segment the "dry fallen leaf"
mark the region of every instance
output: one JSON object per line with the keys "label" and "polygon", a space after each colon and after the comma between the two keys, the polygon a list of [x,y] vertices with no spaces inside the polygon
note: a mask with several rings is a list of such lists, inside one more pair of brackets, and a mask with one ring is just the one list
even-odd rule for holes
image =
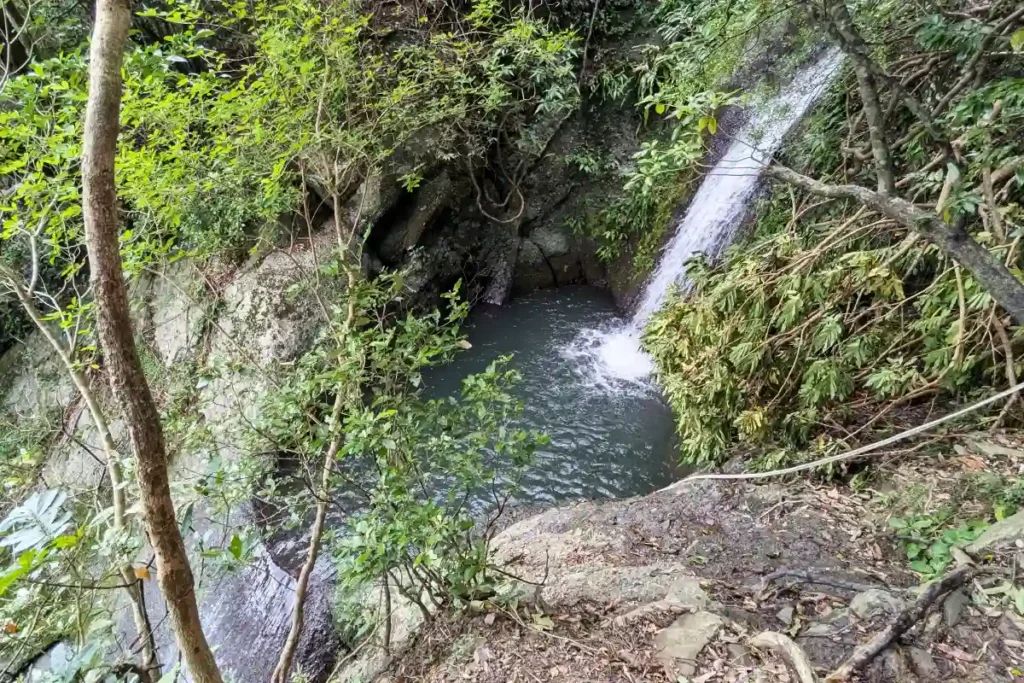
{"label": "dry fallen leaf", "polygon": [[9,634],[16,634],[18,631],[18,626],[13,622],[8,622],[4,627],[4,631]]}
{"label": "dry fallen leaf", "polygon": [[134,574],[136,578],[143,580],[150,580],[151,576],[148,567],[143,566],[141,567],[136,567],[134,570]]}
{"label": "dry fallen leaf", "polygon": [[962,456],[964,457],[957,458],[965,470],[972,471],[983,471],[987,469],[987,465],[984,460],[975,456]]}
{"label": "dry fallen leaf", "polygon": [[970,654],[952,646],[942,643],[936,643],[935,648],[955,659],[966,662],[972,662],[976,659]]}

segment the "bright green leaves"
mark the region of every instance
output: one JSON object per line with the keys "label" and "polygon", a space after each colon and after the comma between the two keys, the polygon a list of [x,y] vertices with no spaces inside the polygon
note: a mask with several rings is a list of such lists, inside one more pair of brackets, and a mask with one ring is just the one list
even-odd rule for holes
{"label": "bright green leaves", "polygon": [[843,335],[844,329],[842,318],[839,314],[833,314],[824,317],[815,327],[812,339],[812,346],[815,351],[820,352],[830,351],[837,345]]}
{"label": "bright green leaves", "polygon": [[1010,38],[1010,44],[1012,49],[1016,52],[1021,52],[1024,48],[1024,29],[1019,29],[1013,33]]}
{"label": "bright green leaves", "polygon": [[811,362],[803,373],[803,379],[799,389],[800,398],[806,405],[819,405],[829,401],[840,401],[846,399],[851,393],[854,387],[852,376],[845,364],[832,359],[819,359]]}
{"label": "bright green leaves", "polygon": [[903,543],[910,566],[925,582],[943,575],[953,560],[951,549],[956,546],[963,547],[976,540],[989,525],[982,521],[972,521],[953,528],[946,527],[949,520],[948,514],[941,511],[934,515],[923,515],[904,519],[893,517],[888,520],[889,525]]}

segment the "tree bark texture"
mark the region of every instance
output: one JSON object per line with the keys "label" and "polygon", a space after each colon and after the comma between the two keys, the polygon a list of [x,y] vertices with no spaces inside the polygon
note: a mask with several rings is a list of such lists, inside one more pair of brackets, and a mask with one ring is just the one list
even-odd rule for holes
{"label": "tree bark texture", "polygon": [[24,36],[21,32],[24,25],[24,19],[12,0],[0,1],[0,85],[4,79],[17,74],[28,64],[29,56],[24,40]]}
{"label": "tree bark texture", "polygon": [[98,0],[93,35],[90,47],[89,86],[81,167],[83,182],[83,209],[91,280],[97,311],[97,325],[107,373],[115,399],[123,412],[137,462],[138,481],[147,530],[155,554],[158,579],[181,654],[195,683],[219,683],[223,680],[202,630],[190,564],[178,526],[170,493],[166,453],[159,413],[142,369],[134,341],[126,287],[120,261],[117,199],[114,172],[122,86],[121,67],[131,21],[131,0]]}
{"label": "tree bark texture", "polygon": [[779,165],[774,165],[765,170],[768,175],[822,197],[854,200],[914,231],[938,246],[948,255],[968,270],[993,297],[1019,324],[1024,322],[1024,284],[1017,280],[1004,264],[965,232],[944,221],[941,217],[900,198],[882,194],[857,185],[829,185]]}
{"label": "tree bark texture", "polygon": [[[107,459],[106,466],[112,490],[113,528],[120,533],[126,528],[125,514],[127,507],[120,458],[104,414],[97,401],[88,378],[76,365],[71,356],[46,324],[41,314],[33,302],[31,293],[19,284],[16,275],[0,262],[0,279],[6,280],[22,307],[33,323],[58,356],[83,400],[98,434]],[[119,568],[119,575],[124,583],[131,602],[133,618],[140,642],[143,670],[148,672],[146,680],[157,680],[160,676],[160,668],[157,658],[154,638],[142,597],[142,588],[130,565]]]}
{"label": "tree bark texture", "polygon": [[853,62],[868,130],[872,153],[874,159],[879,193],[892,195],[895,191],[895,174],[890,149],[885,137],[885,117],[879,98],[877,84],[867,46],[856,30],[845,0],[829,0],[827,4],[828,19],[826,24],[834,39]]}

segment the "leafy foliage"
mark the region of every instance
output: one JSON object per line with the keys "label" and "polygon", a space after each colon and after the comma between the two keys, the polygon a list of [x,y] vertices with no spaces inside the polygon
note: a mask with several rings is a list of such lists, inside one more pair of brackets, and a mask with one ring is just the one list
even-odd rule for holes
{"label": "leafy foliage", "polygon": [[[457,328],[469,309],[453,292],[448,295],[449,312],[417,316],[389,309],[401,290],[401,278],[392,274],[374,282],[360,281],[345,292],[337,314],[342,317],[331,326],[313,352],[306,354],[279,390],[268,396],[261,411],[260,437],[271,439],[275,448],[300,462],[299,472],[316,468],[331,437],[326,425],[337,391],[359,386],[359,393],[346,401],[342,442],[332,474],[331,489],[349,515],[348,532],[340,534],[333,548],[343,582],[355,596],[359,587],[389,576],[411,597],[425,590],[438,602],[468,598],[488,587],[488,545],[490,529],[477,529],[475,518],[489,508],[496,517],[517,488],[522,473],[543,436],[515,428],[521,405],[508,391],[518,375],[505,367],[508,359],[498,359],[485,372],[465,379],[460,397],[428,399],[423,396],[422,369],[450,357],[465,343]],[[289,506],[292,524],[301,524],[310,499],[301,493]],[[347,327],[349,304],[357,326]],[[277,482],[273,489],[279,497],[288,490]]]}
{"label": "leafy foliage", "polygon": [[[677,415],[684,462],[705,466],[719,464],[736,444],[753,446],[763,454],[752,467],[773,468],[809,454],[828,455],[874,427],[889,426],[901,416],[898,408],[923,400],[968,398],[976,391],[1020,377],[1019,354],[1013,352],[1021,336],[975,280],[939,250],[890,221],[847,202],[829,201],[784,189],[762,204],[749,235],[715,264],[699,259],[688,266],[689,283],[649,325],[645,342],[656,360],[661,381]],[[957,144],[959,166],[951,170],[934,161],[930,140],[902,107],[893,107],[911,132],[897,162],[909,170],[900,182],[901,191],[918,200],[947,193],[942,209],[948,220],[957,221],[1019,274],[1020,201],[1021,175],[1007,177],[989,200],[980,195],[985,175],[1021,156],[1019,78],[1012,70],[993,73],[988,82],[951,99],[939,122]],[[849,111],[859,111],[846,76],[835,84],[787,156],[788,163],[817,178],[836,173],[866,185],[873,183],[873,167],[851,156],[849,139],[865,135]],[[957,22],[916,13],[911,7],[862,12],[869,31],[904,41],[891,48],[911,64],[946,60],[930,50],[950,50],[968,61],[989,30],[983,21]],[[941,97],[949,83],[939,70],[914,76],[925,79],[922,88]]]}

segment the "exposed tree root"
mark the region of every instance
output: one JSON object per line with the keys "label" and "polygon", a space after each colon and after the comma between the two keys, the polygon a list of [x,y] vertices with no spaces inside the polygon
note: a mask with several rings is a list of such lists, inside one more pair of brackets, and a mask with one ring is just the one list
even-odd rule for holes
{"label": "exposed tree root", "polygon": [[881,588],[879,586],[844,580],[817,574],[809,570],[781,569],[763,576],[761,584],[764,587],[777,579],[786,578],[792,578],[802,582],[828,586],[856,592]]}
{"label": "exposed tree root", "polygon": [[931,605],[941,596],[957,588],[972,579],[979,569],[967,566],[955,570],[929,585],[925,589],[914,603],[900,613],[890,625],[866,644],[856,649],[852,655],[837,669],[825,679],[825,683],[837,683],[848,681],[850,677],[866,668],[875,658],[924,617]]}
{"label": "exposed tree root", "polygon": [[805,653],[793,640],[782,634],[771,631],[764,631],[751,639],[748,644],[756,648],[772,650],[783,656],[790,664],[796,673],[800,683],[817,683],[817,678],[811,665]]}

